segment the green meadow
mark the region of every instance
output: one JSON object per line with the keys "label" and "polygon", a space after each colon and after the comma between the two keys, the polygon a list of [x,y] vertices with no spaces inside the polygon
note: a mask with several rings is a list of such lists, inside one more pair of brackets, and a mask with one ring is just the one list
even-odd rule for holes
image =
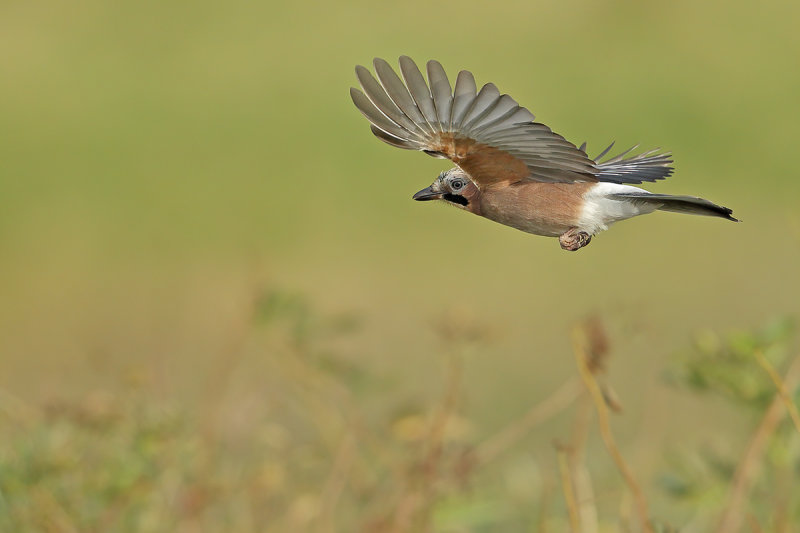
{"label": "green meadow", "polygon": [[[796,424],[800,299],[800,178],[797,167],[800,81],[800,4],[785,2],[593,2],[589,1],[409,2],[5,2],[0,12],[0,531],[93,532],[661,532],[794,532],[800,522],[800,424]],[[555,239],[533,236],[448,207],[410,200],[450,163],[391,147],[374,138],[348,95],[356,65],[406,54],[420,63],[437,58],[453,81],[460,68],[473,72],[479,85],[492,81],[561,135],[596,154],[614,140],[618,149],[663,147],[675,156],[675,175],[646,189],[656,192],[697,195],[732,208],[742,223],[662,212],[620,223],[575,254],[563,252]]]}

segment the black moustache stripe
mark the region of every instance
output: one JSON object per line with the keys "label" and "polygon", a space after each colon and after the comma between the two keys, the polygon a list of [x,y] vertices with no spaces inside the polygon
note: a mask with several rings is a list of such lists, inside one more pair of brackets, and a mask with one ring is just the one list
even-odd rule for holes
{"label": "black moustache stripe", "polygon": [[467,206],[469,204],[469,200],[463,196],[447,193],[443,194],[443,199],[449,202],[458,204],[463,206]]}

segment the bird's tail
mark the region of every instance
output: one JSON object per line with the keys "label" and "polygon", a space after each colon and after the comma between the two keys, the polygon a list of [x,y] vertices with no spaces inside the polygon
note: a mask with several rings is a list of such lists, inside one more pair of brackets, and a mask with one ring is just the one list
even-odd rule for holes
{"label": "bird's tail", "polygon": [[[673,172],[671,153],[658,153],[659,149],[652,150],[629,157],[624,157],[638,147],[637,145],[601,163],[599,162],[610,150],[615,143],[612,143],[594,159],[598,172],[596,176],[600,181],[624,184],[632,184],[645,182],[652,182],[669,177]],[[580,148],[586,153],[586,142]]]}
{"label": "bird's tail", "polygon": [[613,198],[624,199],[637,203],[641,203],[654,206],[654,208],[658,210],[692,214],[699,215],[720,217],[736,222],[740,221],[732,216],[732,209],[715,204],[705,199],[692,196],[680,196],[648,193],[643,191],[642,193],[619,193],[611,195]]}
{"label": "bird's tail", "polygon": [[[671,175],[673,171],[671,153],[657,153],[659,149],[652,150],[635,156],[625,157],[638,146],[636,146],[599,164],[599,161],[613,148],[614,142],[593,159],[598,170],[596,177],[601,181],[623,184],[638,183],[663,179]],[[629,187],[630,192],[613,193],[608,197],[621,200],[626,200],[658,210],[719,217],[738,222],[732,215],[732,209],[714,203],[702,198],[691,196],[680,196],[650,193],[646,191]],[[586,142],[579,148],[586,153]]]}

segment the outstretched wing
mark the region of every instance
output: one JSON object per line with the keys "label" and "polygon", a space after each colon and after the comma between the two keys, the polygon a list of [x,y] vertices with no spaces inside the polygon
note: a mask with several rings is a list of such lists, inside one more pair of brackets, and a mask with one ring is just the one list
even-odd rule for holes
{"label": "outstretched wing", "polygon": [[355,104],[371,123],[373,133],[382,140],[397,147],[424,151],[435,156],[448,158],[470,175],[480,187],[501,182],[511,183],[523,180],[556,182],[597,181],[595,163],[582,151],[543,124],[534,122],[534,116],[508,95],[502,95],[493,83],[486,84],[478,91],[472,73],[460,71],[453,90],[442,66],[436,60],[427,63],[428,84],[411,58],[401,56],[400,68],[405,84],[384,59],[374,59],[377,81],[365,67],[357,66],[356,74],[363,90],[351,89],[351,95]]}
{"label": "outstretched wing", "polygon": [[440,63],[430,60],[427,65],[428,84],[414,62],[402,55],[400,62],[401,79],[385,60],[374,59],[377,81],[365,67],[356,66],[356,74],[364,93],[351,87],[351,96],[355,104],[371,123],[371,130],[378,138],[391,145],[406,149],[420,150],[434,156],[448,158],[470,175],[480,188],[498,183],[512,183],[524,180],[561,183],[607,181],[638,183],[648,178],[609,172],[605,176],[595,163],[581,150],[545,125],[534,121],[536,117],[507,94],[502,95],[493,83],[486,84],[478,91],[473,75],[467,71],[460,71],[453,89]]}
{"label": "outstretched wing", "polygon": [[550,182],[596,181],[597,168],[585,153],[543,124],[534,122],[534,115],[507,95],[501,95],[494,84],[486,84],[478,91],[472,73],[460,71],[453,90],[442,66],[436,60],[427,63],[428,84],[411,58],[401,56],[400,68],[405,84],[384,59],[374,59],[377,81],[365,67],[357,66],[356,74],[363,90],[351,89],[351,95],[355,104],[371,123],[373,133],[382,140],[397,147],[424,151],[435,156],[448,158],[470,175],[480,187],[502,182],[511,183],[523,180]]}

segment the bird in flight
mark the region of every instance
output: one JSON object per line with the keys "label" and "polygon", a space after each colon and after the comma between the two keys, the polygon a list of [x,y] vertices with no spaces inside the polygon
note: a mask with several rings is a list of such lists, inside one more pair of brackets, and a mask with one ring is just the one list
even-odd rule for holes
{"label": "bird in flight", "polygon": [[532,234],[557,237],[563,250],[575,251],[589,244],[593,236],[618,221],[659,210],[720,217],[734,221],[732,210],[698,197],[655,194],[631,185],[664,179],[673,173],[671,155],[656,150],[629,156],[636,147],[601,162],[614,143],[593,159],[587,155],[585,143],[579,148],[534,119],[534,115],[490,82],[478,90],[472,73],[462,69],[452,87],[441,64],[435,60],[427,63],[427,82],[417,66],[408,56],[399,59],[402,80],[386,61],[376,58],[373,63],[377,79],[363,66],[356,66],[356,75],[364,92],[351,88],[353,102],[369,121],[372,133],[384,142],[400,148],[422,151],[434,157],[450,159],[457,166],[441,173],[431,185],[412,196],[418,201],[439,200],[494,221]]}

